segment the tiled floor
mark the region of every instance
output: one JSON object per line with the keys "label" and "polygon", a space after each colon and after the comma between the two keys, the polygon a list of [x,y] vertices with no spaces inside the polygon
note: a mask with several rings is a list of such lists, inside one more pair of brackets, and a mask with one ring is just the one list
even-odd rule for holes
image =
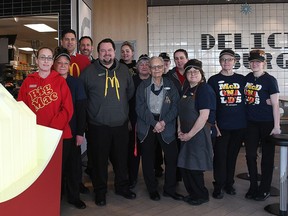
{"label": "tiled floor", "polygon": [[[79,210],[68,204],[63,200],[61,204],[61,216],[92,216],[96,215],[103,216],[157,216],[184,216],[188,215],[199,216],[260,216],[271,215],[264,210],[264,207],[269,204],[279,202],[279,197],[272,196],[265,201],[262,202],[244,199],[245,193],[246,193],[250,183],[246,180],[235,178],[235,187],[238,193],[234,196],[225,194],[224,199],[220,200],[216,200],[210,196],[210,201],[200,206],[192,206],[182,201],[177,201],[161,196],[161,201],[153,201],[149,199],[141,172],[140,173],[139,180],[135,190],[137,197],[135,200],[128,200],[116,195],[113,190],[113,173],[110,165],[109,180],[109,190],[107,194],[107,205],[104,207],[99,207],[94,204],[94,194],[92,193],[80,196],[87,205],[87,208],[83,210]],[[238,159],[236,175],[247,171],[244,148],[241,148]],[[276,149],[274,177],[272,185],[279,189],[279,149]],[[205,175],[206,184],[211,196],[213,189],[212,185],[213,177],[213,172],[206,172]],[[86,174],[84,174],[84,183],[92,192],[92,186],[90,181]],[[182,182],[178,186],[176,190],[186,196],[186,192]],[[163,177],[159,179],[159,192],[162,192]]]}

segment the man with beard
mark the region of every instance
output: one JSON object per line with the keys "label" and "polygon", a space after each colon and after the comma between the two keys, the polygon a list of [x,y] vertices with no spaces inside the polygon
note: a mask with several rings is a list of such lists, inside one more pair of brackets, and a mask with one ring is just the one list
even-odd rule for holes
{"label": "man with beard", "polygon": [[87,36],[82,36],[79,40],[79,49],[81,54],[87,56],[92,64],[95,60],[93,56],[92,57],[92,53],[94,49],[93,45],[93,41],[91,37]]}
{"label": "man with beard", "polygon": [[[93,41],[91,37],[89,36],[82,36],[79,40],[79,50],[82,55],[87,56],[91,63],[93,63],[95,60],[93,56],[92,57],[92,53],[94,49],[93,45]],[[92,158],[90,148],[90,143],[87,142],[87,160],[87,167],[85,170],[86,174],[88,174],[90,178],[91,177],[92,169]],[[85,131],[85,136],[88,137],[88,130]]]}
{"label": "man with beard", "polygon": [[88,142],[90,143],[92,155],[92,182],[95,193],[95,204],[99,206],[106,206],[106,201],[108,170],[108,158],[111,161],[115,175],[114,185],[115,187],[115,193],[128,199],[132,199],[136,198],[136,194],[129,190],[129,184],[127,172],[128,144],[129,139],[128,130],[128,114],[129,110],[128,101],[133,95],[134,91],[134,87],[133,80],[130,74],[127,66],[119,62],[115,57],[115,44],[109,37],[101,41],[97,46],[98,58],[80,74],[80,79],[83,81],[88,100],[88,107],[87,111],[88,117],[88,132],[89,130]]}

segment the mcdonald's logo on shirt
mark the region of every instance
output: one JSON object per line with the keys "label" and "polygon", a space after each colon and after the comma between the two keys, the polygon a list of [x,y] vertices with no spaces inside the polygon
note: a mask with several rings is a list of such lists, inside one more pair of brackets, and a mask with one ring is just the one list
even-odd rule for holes
{"label": "mcdonald's logo on shirt", "polygon": [[70,70],[70,75],[74,77],[79,77],[80,75],[80,68],[77,63],[73,63],[70,65],[69,72]]}

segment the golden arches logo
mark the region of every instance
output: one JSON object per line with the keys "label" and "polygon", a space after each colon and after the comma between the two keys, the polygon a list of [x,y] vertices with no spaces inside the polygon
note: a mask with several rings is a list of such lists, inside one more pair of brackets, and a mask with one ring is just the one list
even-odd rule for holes
{"label": "golden arches logo", "polygon": [[69,69],[71,77],[72,76],[74,76],[73,70],[74,72],[74,67],[76,67],[77,77],[81,76],[80,75],[80,69],[77,63],[72,63]]}
{"label": "golden arches logo", "polygon": [[108,76],[108,72],[106,69],[106,75],[105,90],[104,96],[106,97],[108,89],[108,84],[110,80],[111,87],[114,88],[114,84],[115,84],[115,88],[117,97],[120,102],[120,98],[119,91],[120,85],[117,77],[115,72],[114,70],[114,74],[113,78],[112,78]]}

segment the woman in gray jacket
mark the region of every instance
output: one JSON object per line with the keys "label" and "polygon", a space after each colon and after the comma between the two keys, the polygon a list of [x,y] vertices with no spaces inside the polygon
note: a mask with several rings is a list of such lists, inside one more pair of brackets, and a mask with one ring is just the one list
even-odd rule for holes
{"label": "woman in gray jacket", "polygon": [[178,153],[176,139],[176,128],[177,106],[179,99],[179,95],[177,90],[172,81],[168,78],[162,76],[164,72],[164,60],[160,57],[151,57],[150,62],[151,76],[148,80],[143,80],[139,86],[136,93],[136,102],[137,124],[137,133],[141,143],[143,176],[149,193],[150,199],[157,201],[161,199],[157,189],[157,181],[154,172],[154,162],[156,146],[156,139],[160,142],[165,156],[165,179],[163,191],[163,196],[171,197],[176,200],[182,200],[183,196],[175,192],[176,182],[176,175],[177,159]]}

